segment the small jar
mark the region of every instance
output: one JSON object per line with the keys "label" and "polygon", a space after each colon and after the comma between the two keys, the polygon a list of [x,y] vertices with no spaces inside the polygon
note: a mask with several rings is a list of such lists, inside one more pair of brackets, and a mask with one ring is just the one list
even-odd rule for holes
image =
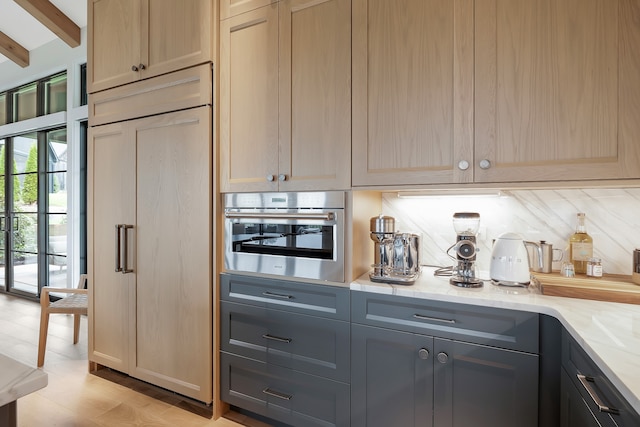
{"label": "small jar", "polygon": [[601,258],[597,258],[593,257],[595,258],[589,258],[588,262],[587,263],[587,276],[598,278],[602,277],[603,273],[602,265],[601,262]]}

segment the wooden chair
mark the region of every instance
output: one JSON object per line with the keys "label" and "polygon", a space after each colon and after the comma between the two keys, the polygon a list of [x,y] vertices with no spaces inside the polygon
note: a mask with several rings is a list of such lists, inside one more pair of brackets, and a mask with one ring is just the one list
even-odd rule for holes
{"label": "wooden chair", "polygon": [[[87,274],[81,274],[77,289],[69,288],[57,288],[43,287],[40,299],[41,307],[41,316],[37,367],[43,366],[46,346],[49,319],[49,315],[53,313],[74,314],[74,345],[78,342],[79,335],[80,319],[81,314],[87,314],[88,310],[88,300],[87,289],[85,289],[87,278]],[[65,293],[69,295],[54,302],[50,302],[49,294],[52,292],[59,293]]]}

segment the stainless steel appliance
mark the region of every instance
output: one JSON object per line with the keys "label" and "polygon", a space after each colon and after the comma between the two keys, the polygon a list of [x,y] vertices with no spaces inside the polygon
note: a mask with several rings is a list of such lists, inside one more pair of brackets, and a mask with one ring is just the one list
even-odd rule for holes
{"label": "stainless steel appliance", "polygon": [[[450,257],[456,261],[456,265],[453,266],[450,284],[461,287],[474,288],[483,286],[483,281],[477,277],[475,264],[476,260],[476,235],[478,231],[480,223],[480,214],[472,212],[459,212],[453,214],[453,220],[454,230],[457,232],[456,243],[446,250]],[[455,252],[455,257],[449,253],[453,249]]]}
{"label": "stainless steel appliance", "polygon": [[232,271],[256,273],[339,282],[345,282],[345,215],[346,197],[344,192],[308,192],[282,193],[237,193],[224,195],[224,244],[225,248],[224,261],[226,271]]}
{"label": "stainless steel appliance", "polygon": [[387,216],[380,215],[370,219],[370,237],[375,242],[373,271],[369,275],[371,281],[378,282],[410,285],[414,283],[420,273],[420,267],[419,250],[420,240],[417,234],[395,232],[395,218]]}

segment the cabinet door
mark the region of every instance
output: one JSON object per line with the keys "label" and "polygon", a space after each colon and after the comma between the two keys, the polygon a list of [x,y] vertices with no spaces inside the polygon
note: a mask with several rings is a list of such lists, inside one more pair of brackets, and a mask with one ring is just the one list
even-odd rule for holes
{"label": "cabinet door", "polygon": [[284,0],[280,5],[280,42],[279,127],[280,150],[278,174],[284,181],[279,182],[279,191],[329,190],[349,189],[351,184],[351,92],[350,88],[351,66],[351,0]]}
{"label": "cabinet door", "polygon": [[137,256],[136,318],[132,320],[131,365],[130,375],[204,402],[210,402],[212,398],[212,294],[210,265],[212,258],[211,177],[212,163],[210,106],[133,121],[132,156],[136,160],[137,176],[134,186],[137,198]]}
{"label": "cabinet door", "polygon": [[409,427],[413,426],[428,427],[433,426],[433,338],[425,336],[359,325],[352,323],[352,373],[351,396],[352,426],[382,427],[397,426]]}
{"label": "cabinet door", "polygon": [[220,19],[225,19],[246,12],[250,11],[269,4],[278,2],[280,0],[220,0]]}
{"label": "cabinet door", "polygon": [[[90,306],[89,311],[89,360],[123,372],[129,372],[129,324],[135,320],[134,306],[135,296],[135,272],[126,274],[116,271],[118,242],[123,236],[117,237],[116,224],[134,225],[136,220],[135,211],[135,149],[130,143],[130,132],[125,122],[111,125],[90,128],[88,139],[88,219],[89,241],[88,245]],[[128,253],[133,255],[135,230],[128,230],[129,244]]]}
{"label": "cabinet door", "polygon": [[472,425],[484,425],[496,427],[536,427],[538,423],[538,356],[531,354],[442,339],[434,338],[434,425],[438,427],[466,427]]}
{"label": "cabinet door", "polygon": [[278,8],[277,3],[225,20],[221,22],[220,51],[220,156],[221,192],[245,191],[274,191],[278,188]]}
{"label": "cabinet door", "polygon": [[213,60],[212,47],[213,41],[212,32],[213,9],[212,0],[192,0],[186,1],[164,0],[142,0],[142,28],[141,63],[146,66],[141,71],[141,77],[145,78],[189,67]]}
{"label": "cabinet door", "polygon": [[461,162],[472,163],[473,149],[473,0],[442,1],[438,0],[353,0],[353,186],[472,182],[472,169]]}
{"label": "cabinet door", "polygon": [[[561,372],[561,382],[560,427],[603,427],[596,418],[576,387],[572,382],[569,376],[564,369]],[[607,427],[616,425],[612,422],[605,426]]]}
{"label": "cabinet door", "polygon": [[138,65],[140,61],[141,19],[141,9],[139,0],[90,0],[88,4],[87,67],[87,89],[90,93],[135,81],[139,78],[139,73],[131,69],[133,65]]}
{"label": "cabinet door", "polygon": [[[640,78],[640,26],[636,24],[640,11],[640,4],[633,0],[522,0],[518,1],[478,0],[476,4],[476,106],[475,132],[476,150],[475,182],[503,182],[633,178],[640,178],[640,146],[637,142],[640,134]],[[478,167],[481,160],[489,160],[484,169]]]}

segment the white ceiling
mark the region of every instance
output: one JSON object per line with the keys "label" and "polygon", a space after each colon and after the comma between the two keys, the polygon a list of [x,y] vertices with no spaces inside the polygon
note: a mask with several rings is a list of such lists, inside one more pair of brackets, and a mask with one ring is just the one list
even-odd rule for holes
{"label": "white ceiling", "polygon": [[[26,49],[30,51],[39,47],[55,39],[57,36],[38,21],[16,3],[12,0],[0,0],[0,31],[4,33]],[[81,28],[85,27],[87,23],[87,0],[48,0],[53,4],[76,24]],[[0,64],[8,60],[6,57],[0,54]]]}

